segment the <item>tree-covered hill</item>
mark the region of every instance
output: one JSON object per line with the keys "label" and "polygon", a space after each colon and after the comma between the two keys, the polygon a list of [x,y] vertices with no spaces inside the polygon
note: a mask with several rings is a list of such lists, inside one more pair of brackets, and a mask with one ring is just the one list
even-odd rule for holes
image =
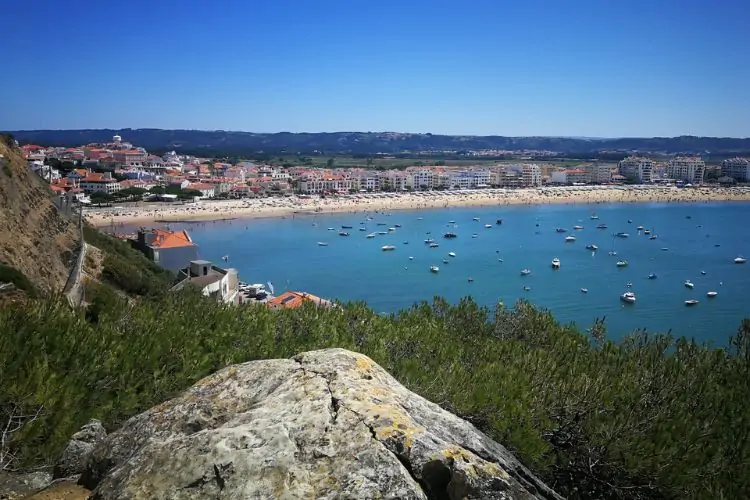
{"label": "tree-covered hill", "polygon": [[674,137],[597,139],[549,137],[460,136],[387,132],[281,133],[257,133],[233,131],[172,130],[156,129],[83,129],[79,130],[35,130],[13,131],[13,135],[23,144],[29,143],[58,146],[75,146],[83,144],[109,142],[116,133],[136,145],[155,151],[176,150],[183,153],[210,156],[240,156],[261,153],[311,153],[315,151],[328,155],[363,154],[445,151],[460,151],[485,149],[508,150],[545,150],[568,154],[588,154],[605,151],[640,151],[647,152],[728,154],[750,152],[750,139],[700,137],[688,136]]}

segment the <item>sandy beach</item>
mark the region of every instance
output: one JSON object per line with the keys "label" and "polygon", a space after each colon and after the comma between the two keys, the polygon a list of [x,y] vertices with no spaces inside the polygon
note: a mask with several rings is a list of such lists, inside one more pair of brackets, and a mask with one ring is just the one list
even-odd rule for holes
{"label": "sandy beach", "polygon": [[95,226],[148,224],[158,222],[203,221],[237,218],[248,218],[290,216],[297,214],[345,212],[365,212],[475,206],[497,206],[527,204],[594,204],[644,202],[695,202],[750,201],[750,188],[742,187],[679,188],[656,186],[578,186],[574,187],[550,187],[530,189],[495,189],[401,193],[365,193],[335,197],[301,196],[216,201],[204,200],[188,203],[142,203],[88,208],[84,213],[87,220]]}

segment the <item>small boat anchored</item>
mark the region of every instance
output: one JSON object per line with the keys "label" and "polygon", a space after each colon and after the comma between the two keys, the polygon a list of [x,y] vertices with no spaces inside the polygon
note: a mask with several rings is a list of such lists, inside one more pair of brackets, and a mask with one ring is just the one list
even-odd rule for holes
{"label": "small boat anchored", "polygon": [[317,242],[317,245],[323,247],[323,246],[327,246],[330,245],[326,242]]}
{"label": "small boat anchored", "polygon": [[628,266],[628,262],[625,260],[618,260],[616,264],[617,267],[624,267]]}
{"label": "small boat anchored", "polygon": [[684,285],[687,288],[692,289],[694,288],[694,284],[689,280],[685,280]]}
{"label": "small boat anchored", "polygon": [[523,268],[525,269],[521,270],[521,276],[526,276],[531,274],[531,270],[527,268]]}
{"label": "small boat anchored", "polygon": [[344,231],[340,231],[338,234],[340,235],[338,236],[349,236],[349,233]]}
{"label": "small boat anchored", "polygon": [[396,247],[392,245],[385,245],[381,247],[382,252],[383,251],[392,251],[396,249]]}
{"label": "small boat anchored", "polygon": [[553,269],[559,269],[561,264],[559,259],[556,257],[552,260],[551,264]]}
{"label": "small boat anchored", "polygon": [[431,273],[438,273],[439,271],[439,267],[437,266],[433,265],[429,268]]}
{"label": "small boat anchored", "polygon": [[745,257],[739,256],[734,259],[734,263],[737,264],[744,264],[746,261]]}
{"label": "small boat anchored", "polygon": [[707,297],[712,298],[716,297],[718,294],[719,293],[714,291],[710,291],[706,293],[706,295]]}
{"label": "small boat anchored", "polygon": [[574,228],[572,229],[577,230],[582,230],[585,228],[581,225],[576,225],[572,227]]}
{"label": "small boat anchored", "polygon": [[698,300],[694,299],[688,299],[690,300],[685,300],[684,302],[686,306],[693,306],[698,304],[699,302]]}
{"label": "small boat anchored", "polygon": [[648,275],[647,279],[652,280],[657,278],[657,275],[653,273],[652,273]]}
{"label": "small boat anchored", "polygon": [[588,293],[588,289],[586,288],[581,288],[581,292],[584,293]]}
{"label": "small boat anchored", "polygon": [[585,247],[585,248],[589,250],[596,251],[598,250],[598,246],[594,244],[590,244]]}
{"label": "small boat anchored", "polygon": [[448,256],[453,257],[455,258],[456,256],[455,252],[450,252],[449,251]]}
{"label": "small boat anchored", "polygon": [[576,239],[573,235],[565,237],[565,242],[572,242],[576,241]]}
{"label": "small boat anchored", "polygon": [[632,292],[626,292],[619,296],[621,300],[626,303],[631,303],[631,304],[636,302],[636,297],[634,293]]}

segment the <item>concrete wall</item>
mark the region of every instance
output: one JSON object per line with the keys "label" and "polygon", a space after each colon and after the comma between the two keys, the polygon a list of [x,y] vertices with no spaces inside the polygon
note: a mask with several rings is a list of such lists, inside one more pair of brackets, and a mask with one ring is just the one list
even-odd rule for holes
{"label": "concrete wall", "polygon": [[176,272],[180,269],[187,267],[191,261],[198,260],[198,246],[193,246],[191,247],[182,247],[162,249],[158,249],[158,262],[155,258],[150,249],[147,255],[150,258],[158,265],[163,268],[171,271]]}

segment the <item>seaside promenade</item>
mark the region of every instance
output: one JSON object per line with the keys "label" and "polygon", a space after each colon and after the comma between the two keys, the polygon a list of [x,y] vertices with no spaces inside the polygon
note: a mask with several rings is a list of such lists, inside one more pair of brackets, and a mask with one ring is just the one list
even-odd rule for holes
{"label": "seaside promenade", "polygon": [[457,190],[394,193],[363,193],[322,197],[318,196],[298,196],[229,200],[203,200],[183,204],[142,202],[137,204],[130,203],[105,207],[90,207],[85,212],[86,219],[95,226],[146,224],[155,222],[206,221],[233,218],[283,217],[303,213],[317,213],[410,210],[451,207],[550,204],[591,204],[657,202],[697,202],[750,201],[750,187],[702,187],[680,188],[665,186],[591,186],[549,187],[526,189],[503,189]]}

